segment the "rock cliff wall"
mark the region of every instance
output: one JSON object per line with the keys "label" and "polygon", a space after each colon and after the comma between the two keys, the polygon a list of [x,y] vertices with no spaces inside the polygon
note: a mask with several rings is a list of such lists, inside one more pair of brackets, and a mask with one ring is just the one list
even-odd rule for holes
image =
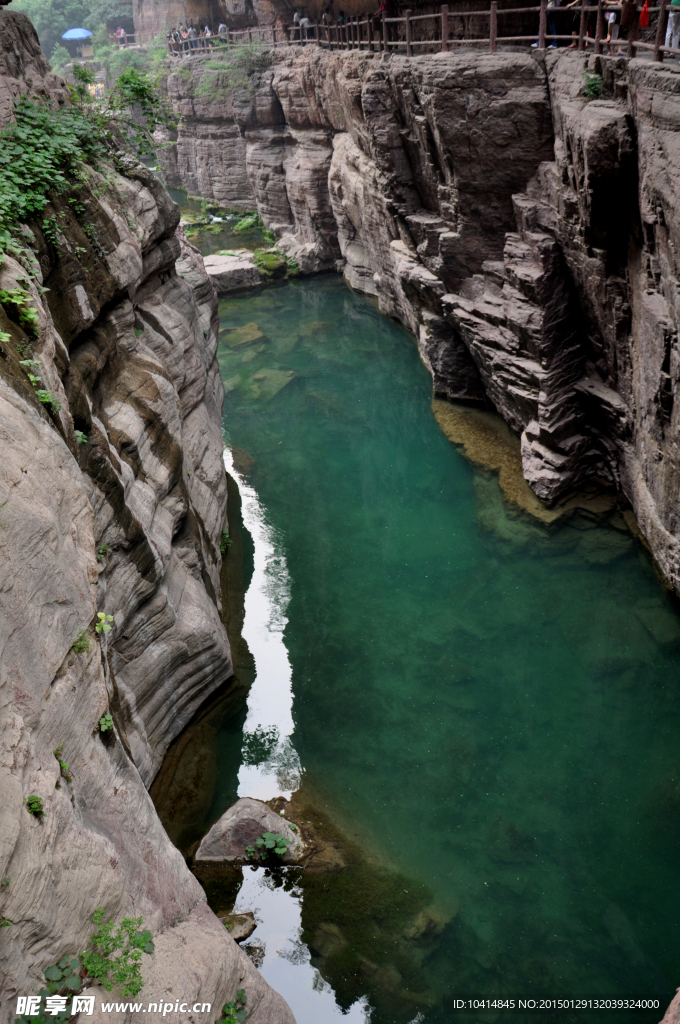
{"label": "rock cliff wall", "polygon": [[[680,77],[671,69],[638,60],[595,58],[563,51],[541,59],[519,54],[441,54],[409,59],[357,53],[325,53],[310,48],[301,54],[275,53],[268,71],[252,78],[250,93],[228,94],[228,79],[196,62],[168,77],[166,89],[181,117],[177,163],[165,167],[170,181],[230,206],[255,201],[265,223],[281,235],[281,244],[308,272],[339,267],[353,286],[377,296],[383,309],[413,329],[438,395],[492,403],[521,437],[524,475],[540,498],[552,503],[592,479],[616,484],[627,494],[663,573],[680,590],[677,418],[678,216],[672,183],[680,170]],[[583,88],[587,65],[603,77],[603,98],[589,103]],[[221,146],[220,139],[233,132],[234,146]]]}
{"label": "rock cliff wall", "polygon": [[[0,878],[11,879],[0,894],[0,914],[9,921],[0,944],[0,1019],[8,1023],[16,1014],[15,995],[38,992],[45,968],[85,948],[97,906],[115,920],[141,914],[156,937],[156,953],[144,957],[145,999],[212,1003],[212,1011],[186,1019],[211,1021],[238,987],[247,988],[252,1022],[293,1024],[293,1017],[207,907],[203,891],[164,832],[147,791],[166,749],[205,698],[232,675],[229,645],[220,616],[220,536],[226,524],[227,484],[222,460],[221,415],[223,391],[216,361],[217,301],[198,252],[178,233],[179,210],[153,175],[132,160],[86,170],[73,195],[54,196],[48,213],[56,227],[48,240],[38,219],[23,230],[26,243],[35,255],[34,275],[9,255],[0,263],[0,290],[27,289],[39,321],[37,332],[25,330],[12,303],[0,307],[0,809]],[[62,80],[50,73],[29,20],[0,10],[0,128],[12,118],[12,101],[24,93],[58,105],[68,99]],[[51,411],[39,401],[21,361],[26,359],[62,408]],[[112,616],[112,630],[98,638],[92,626],[97,612]],[[44,818],[32,816],[23,802],[31,794],[43,799]],[[91,649],[75,653],[73,643],[84,630]],[[72,778],[65,777],[53,752],[59,746]],[[111,713],[114,729],[101,734],[97,722]]]}

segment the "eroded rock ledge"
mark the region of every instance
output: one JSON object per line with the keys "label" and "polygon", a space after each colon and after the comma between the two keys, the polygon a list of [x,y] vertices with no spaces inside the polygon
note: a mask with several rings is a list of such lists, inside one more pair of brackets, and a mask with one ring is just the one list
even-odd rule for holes
{"label": "eroded rock ledge", "polygon": [[[341,267],[352,286],[377,296],[383,309],[412,328],[439,397],[492,403],[521,438],[524,475],[538,497],[551,504],[590,481],[605,481],[624,490],[666,579],[680,591],[678,412],[674,404],[680,370],[677,353],[679,224],[674,185],[680,170],[680,77],[674,69],[648,63],[559,52],[543,61],[519,54],[438,54],[409,59],[353,52],[330,54],[311,49],[299,54],[275,53],[269,70],[253,80],[252,94],[229,94],[218,70],[206,70],[198,61],[167,78],[167,91],[181,117],[176,150],[167,150],[166,173],[171,182],[228,205],[254,206],[305,272]],[[588,103],[583,90],[583,73],[589,60],[604,77],[603,99]]]}
{"label": "eroded rock ledge", "polygon": [[[224,1002],[245,986],[252,1024],[294,1024],[286,1003],[270,989],[207,906],[203,891],[168,838],[147,792],[165,751],[208,694],[233,675],[228,641],[220,615],[220,535],[226,524],[227,483],[222,462],[221,415],[223,392],[217,364],[217,300],[198,253],[177,230],[179,210],[153,175],[132,161],[123,173],[111,166],[87,170],[75,208],[63,196],[54,198],[55,237],[48,243],[38,218],[24,233],[41,266],[36,278],[8,255],[0,266],[0,290],[27,287],[40,320],[35,338],[0,306],[0,635],[0,878],[4,878],[0,911],[13,925],[3,929],[0,957],[0,1021],[9,1022],[16,1014],[15,996],[39,991],[45,968],[85,948],[97,906],[111,918],[142,915],[156,938],[156,953],[144,959],[144,999],[210,1002],[213,1011],[186,1019],[214,1021]],[[0,10],[0,128],[12,117],[12,101],[24,93],[56,105],[68,99],[63,81],[49,72],[27,17]],[[27,358],[62,408],[51,413],[39,402],[21,360]],[[111,633],[96,637],[92,626],[96,611],[112,616]],[[44,818],[33,817],[23,803],[30,794],[43,799]],[[120,1013],[116,1021],[162,1019],[160,1014]],[[102,734],[97,723],[102,715],[111,714],[114,727]],[[90,650],[71,649],[83,630]],[[61,773],[55,749],[60,747],[70,775]]]}

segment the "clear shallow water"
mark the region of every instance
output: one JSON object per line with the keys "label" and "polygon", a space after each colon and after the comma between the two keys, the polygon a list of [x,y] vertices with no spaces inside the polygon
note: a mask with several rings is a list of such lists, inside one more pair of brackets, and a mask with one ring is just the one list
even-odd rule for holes
{"label": "clear shallow water", "polygon": [[[430,887],[438,916],[449,922],[438,939],[413,950],[435,1004],[408,1002],[409,982],[383,977],[393,1001],[357,999],[365,976],[333,974],[338,1003],[373,1021],[446,1021],[439,999],[446,993],[671,995],[679,980],[680,726],[678,621],[644,553],[626,531],[581,520],[547,531],[505,508],[495,479],[473,469],[441,434],[430,411],[430,381],[409,335],[334,275],[298,281],[220,304],[223,332],[218,356],[227,392],[223,429],[246,493],[243,513],[262,555],[249,594],[253,606],[245,628],[258,673],[244,733],[239,721],[220,731],[220,764],[208,825],[239,795],[272,795],[294,789],[296,772],[324,810],[395,869]],[[317,976],[326,961],[284,956],[300,942],[299,907],[304,919],[304,890],[274,891],[263,870],[247,874],[239,904],[259,886],[261,923],[254,938],[267,944],[264,974],[289,1000],[300,1024],[325,1024],[338,1014]],[[607,1020],[659,1020],[662,1013],[608,1015]],[[288,901],[286,942],[282,929],[281,899]],[[242,746],[245,765],[234,777],[234,760]]]}
{"label": "clear shallow water", "polygon": [[207,206],[198,199],[189,198],[183,190],[166,186],[171,198],[180,205],[183,217],[198,218],[211,221],[210,226],[198,228],[186,227],[187,236],[204,256],[226,249],[246,249],[253,251],[268,244],[264,241],[261,227],[256,227],[246,231],[235,232],[234,227],[245,216],[245,212],[228,212],[221,210],[217,204]]}

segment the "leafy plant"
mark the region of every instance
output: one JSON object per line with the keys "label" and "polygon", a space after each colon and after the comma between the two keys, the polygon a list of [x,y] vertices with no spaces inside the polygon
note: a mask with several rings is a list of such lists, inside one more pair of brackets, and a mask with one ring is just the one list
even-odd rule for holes
{"label": "leafy plant", "polygon": [[0,928],[6,927],[10,927],[12,926],[12,922],[4,916],[0,918]]}
{"label": "leafy plant", "polygon": [[604,81],[601,75],[585,70],[584,75],[585,82],[584,89],[585,95],[589,101],[600,98],[604,90]]}
{"label": "leafy plant", "polygon": [[30,814],[39,818],[45,816],[45,812],[43,808],[43,799],[35,795],[31,795],[25,798],[24,802]]}
{"label": "leafy plant", "polygon": [[31,369],[40,367],[40,363],[36,360],[30,359],[25,359],[20,361],[20,365],[27,367],[27,376],[40,402],[49,407],[53,413],[57,413],[61,409],[62,405],[61,400],[47,389],[39,387],[42,382],[40,377],[31,372]]}
{"label": "leafy plant", "polygon": [[[97,561],[101,563],[104,557],[108,552],[109,548],[108,544],[104,544],[98,548],[97,553]],[[104,630],[105,632],[108,630]]]}
{"label": "leafy plant", "polygon": [[75,430],[75,435],[78,445],[88,444],[88,437],[84,432],[79,430]]}
{"label": "leafy plant", "polygon": [[50,64],[53,70],[59,73],[63,72],[66,65],[71,62],[72,58],[68,50],[62,45],[57,43],[52,50],[50,57]]}
{"label": "leafy plant", "polygon": [[14,111],[15,123],[8,125],[0,135],[0,250],[9,251],[12,243],[11,231],[16,225],[45,210],[49,193],[58,194],[68,191],[72,186],[73,177],[86,161],[95,162],[105,154],[103,131],[97,130],[88,117],[78,107],[68,107],[54,112],[45,105],[22,98],[16,103]]}
{"label": "leafy plant", "polygon": [[[273,55],[270,47],[258,40],[252,43],[228,50],[224,49],[215,53],[211,59],[204,61],[201,66],[200,78],[196,90],[197,95],[219,102],[231,91],[243,91],[251,95],[255,92],[255,84],[252,80],[254,75],[265,71],[271,64]],[[184,77],[191,76],[191,72],[183,68],[180,74]]]}
{"label": "leafy plant", "polygon": [[0,891],[6,891],[11,883],[11,876],[5,876],[0,883]]}
{"label": "leafy plant", "polygon": [[143,918],[124,918],[115,931],[113,921],[104,922],[104,909],[97,908],[92,919],[99,929],[90,941],[90,948],[81,954],[82,963],[90,977],[101,984],[107,991],[111,991],[114,985],[120,985],[122,996],[136,996],[143,986],[141,971],[142,952],[153,954],[154,946],[151,931],[140,931],[143,925]]}
{"label": "leafy plant", "polygon": [[232,230],[235,233],[244,233],[262,225],[258,212],[253,212],[247,214],[237,221]]}
{"label": "leafy plant", "polygon": [[246,1008],[247,1000],[245,990],[241,989],[236,994],[235,999],[225,1004],[222,1010],[222,1018],[215,1024],[244,1024],[247,1018],[247,1012]]}
{"label": "leafy plant", "polygon": [[[83,170],[86,163],[96,165],[107,154],[119,156],[125,133],[139,156],[152,151],[153,133],[157,127],[175,128],[176,124],[151,81],[145,73],[132,68],[123,71],[105,101],[94,101],[89,91],[92,68],[74,65],[76,84],[72,89],[72,105],[53,111],[46,104],[21,97],[14,106],[14,121],[0,132],[0,252],[9,252],[37,273],[35,256],[13,236],[20,224],[45,211],[51,197],[70,191],[84,180]],[[58,242],[57,223],[53,216],[45,215],[41,222],[47,241],[56,247]],[[141,109],[141,119],[132,111]],[[33,323],[26,321],[27,329],[32,329]]]}
{"label": "leafy plant", "polygon": [[42,219],[42,229],[45,239],[57,250],[59,243],[58,233],[57,235],[58,227],[56,218],[52,216],[48,216]]}
{"label": "leafy plant", "polygon": [[107,713],[99,719],[99,730],[103,733],[113,729],[113,720],[111,714]]}
{"label": "leafy plant", "polygon": [[78,633],[72,647],[73,652],[77,654],[88,652],[91,650],[91,641],[85,628]]}
{"label": "leafy plant", "polygon": [[[129,68],[121,73],[109,98],[109,110],[111,114],[122,120],[139,156],[154,153],[153,136],[155,130],[160,127],[172,130],[178,126],[164,106],[159,95],[147,74],[134,68]],[[141,113],[142,123],[130,116],[130,111],[136,107]]]}
{"label": "leafy plant", "polygon": [[111,624],[114,620],[113,616],[105,614],[101,612],[96,614],[98,620],[95,625],[95,633],[99,635],[107,633],[112,629]]}
{"label": "leafy plant", "polygon": [[[30,336],[38,337],[39,319],[36,308],[27,304],[31,298],[30,292],[23,288],[17,287],[11,290],[0,290],[0,304],[7,309],[9,315],[14,317]],[[0,217],[2,212],[2,191],[0,186]],[[0,148],[0,174],[2,170],[2,152]]]}
{"label": "leafy plant", "polygon": [[69,769],[68,765],[62,757],[63,751],[63,744],[53,750],[53,753],[59,764],[61,777],[63,777],[67,783],[72,783],[72,774]]}
{"label": "leafy plant", "polygon": [[[256,845],[260,851],[260,859],[265,860],[271,852],[280,858],[284,856],[291,844],[291,840],[285,838],[279,833],[275,834],[270,832],[265,832],[261,837],[257,838]],[[252,857],[257,854],[252,846],[247,846],[246,851],[248,857]]]}
{"label": "leafy plant", "polygon": [[82,986],[82,980],[80,976],[81,962],[79,958],[67,956],[60,960],[58,964],[47,968],[45,975],[49,991],[54,994],[65,989],[69,992],[78,992]]}
{"label": "leafy plant", "polygon": [[37,387],[35,392],[40,402],[50,408],[51,411],[55,414],[59,412],[62,406],[61,400],[46,389],[39,389]]}
{"label": "leafy plant", "polygon": [[220,546],[220,550],[221,554],[225,554],[228,548],[232,543],[228,530],[222,530],[221,537]]}

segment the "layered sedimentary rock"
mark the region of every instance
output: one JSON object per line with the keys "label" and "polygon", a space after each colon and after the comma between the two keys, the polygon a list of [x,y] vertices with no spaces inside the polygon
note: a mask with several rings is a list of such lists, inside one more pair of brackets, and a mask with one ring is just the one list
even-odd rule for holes
{"label": "layered sedimentary rock", "polygon": [[[222,462],[221,420],[222,386],[216,362],[217,301],[199,254],[177,231],[179,211],[157,180],[142,166],[124,158],[116,167],[85,168],[75,204],[57,194],[43,217],[24,227],[25,254],[6,255],[0,267],[0,291],[27,290],[25,305],[37,312],[37,331],[6,296],[0,309],[0,836],[0,913],[6,922],[0,954],[0,1019],[10,1022],[16,1014],[15,996],[39,991],[45,968],[84,949],[94,929],[91,915],[101,906],[107,919],[141,915],[156,937],[156,953],[144,957],[145,999],[210,1002],[213,1010],[186,1018],[211,1020],[237,988],[247,988],[252,1020],[291,1024],[293,1018],[207,907],[204,893],[161,826],[147,790],[168,745],[208,694],[232,675],[229,646],[220,615],[220,536],[226,524],[226,479]],[[12,98],[25,93],[57,105],[68,98],[63,82],[48,71],[30,23],[24,16],[0,11],[0,127],[12,118]],[[110,616],[110,631],[95,635],[96,614]],[[24,802],[30,795],[42,801],[42,816],[32,815]],[[113,727],[100,732],[99,719],[110,714]]]}
{"label": "layered sedimentary rock", "polygon": [[[491,403],[521,437],[524,475],[539,497],[550,504],[593,479],[621,487],[631,502],[646,537],[668,581],[680,589],[676,443],[678,227],[673,185],[679,171],[680,79],[672,70],[648,63],[562,52],[543,59],[517,54],[442,54],[412,58],[309,50],[302,54],[276,52],[267,71],[252,77],[250,91],[232,95],[230,109],[209,107],[205,98],[225,83],[198,63],[168,78],[168,92],[182,118],[178,133],[181,162],[167,169],[175,184],[200,184],[201,194],[226,202],[226,190],[189,175],[184,168],[210,162],[210,178],[216,183],[238,162],[263,219],[306,273],[339,266],[353,286],[376,296],[385,312],[402,320],[415,334],[438,396]],[[583,85],[587,65],[603,77],[603,98],[589,103]],[[239,146],[226,153],[204,137],[239,129]]]}

